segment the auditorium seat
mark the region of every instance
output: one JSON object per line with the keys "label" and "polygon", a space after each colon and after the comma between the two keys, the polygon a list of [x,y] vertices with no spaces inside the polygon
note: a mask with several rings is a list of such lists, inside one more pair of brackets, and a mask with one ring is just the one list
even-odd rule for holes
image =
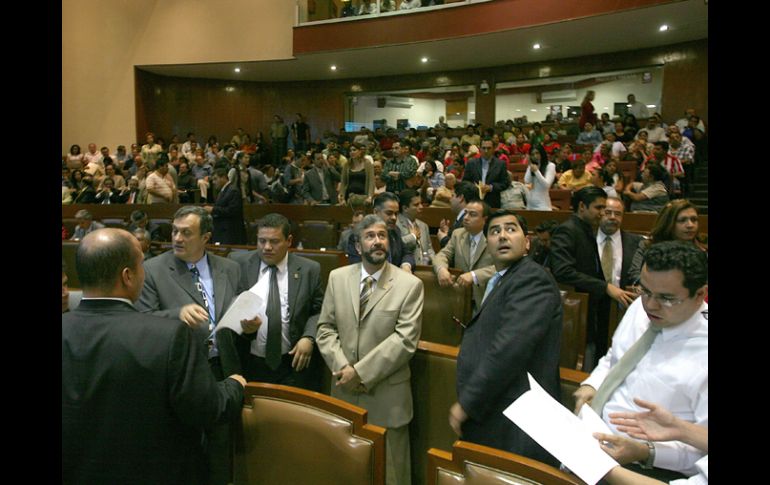
{"label": "auditorium seat", "polygon": [[428,451],[428,476],[425,483],[440,485],[519,485],[546,484],[553,485],[576,485],[585,483],[573,475],[568,474],[553,467],[523,456],[459,440],[454,443],[451,453],[433,448]]}
{"label": "auditorium seat", "polygon": [[66,268],[65,272],[68,278],[68,286],[79,288],[80,286],[79,278],[76,270],[75,257],[79,243],[76,241],[62,241],[62,255]]}
{"label": "auditorium seat", "polygon": [[73,236],[71,235],[73,235],[78,222],[77,219],[73,218],[69,218],[63,217],[62,220],[62,224],[65,228],[67,230],[68,238]]}
{"label": "auditorium seat", "polygon": [[154,218],[149,220],[151,226],[157,226],[157,231],[158,237],[160,241],[171,241],[172,227],[172,219],[168,218]]}
{"label": "auditorium seat", "polygon": [[294,244],[297,248],[301,244],[304,249],[317,249],[324,248],[331,249],[336,248],[338,237],[338,233],[335,224],[326,221],[316,220],[305,220],[297,223],[297,229],[294,233]]}
{"label": "auditorium seat", "polygon": [[550,189],[549,194],[551,201],[551,205],[559,210],[572,211],[571,200],[572,194],[570,190],[562,189]]}
{"label": "auditorium seat", "polygon": [[[70,311],[71,311],[78,307],[80,302],[82,298],[82,290],[70,290],[68,300],[68,307]],[[68,282],[68,286],[70,286],[69,284]]]}
{"label": "auditorium seat", "polygon": [[563,326],[560,355],[560,366],[571,369],[582,370],[587,336],[587,314],[589,294],[571,291],[566,291],[562,300],[563,312]]}
{"label": "auditorium seat", "polygon": [[[459,345],[462,335],[462,327],[454,320],[456,319],[466,324],[472,316],[471,299],[471,287],[440,287],[432,266],[417,265],[413,274],[423,282],[424,290],[424,301],[421,340],[448,345]],[[455,277],[463,273],[459,270],[450,267],[450,272]]]}
{"label": "auditorium seat", "polygon": [[126,229],[127,225],[124,219],[120,218],[104,218],[100,221],[107,227],[112,228]]}
{"label": "auditorium seat", "polygon": [[244,403],[240,426],[236,427],[234,442],[234,484],[239,485],[266,485],[281,484],[304,485],[349,485],[384,484],[385,466],[385,429],[366,423],[367,411],[331,397],[302,389],[287,386],[250,382],[244,390]]}
{"label": "auditorium seat", "polygon": [[337,250],[328,250],[324,251],[304,248],[302,249],[291,248],[290,252],[317,262],[321,265],[321,284],[324,291],[328,280],[329,273],[336,268],[348,265],[348,258],[345,253]]}

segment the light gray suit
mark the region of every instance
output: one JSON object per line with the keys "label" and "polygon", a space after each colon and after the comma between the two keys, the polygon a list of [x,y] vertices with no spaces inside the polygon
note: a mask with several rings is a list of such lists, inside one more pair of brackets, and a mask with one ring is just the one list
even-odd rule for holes
{"label": "light gray suit", "polygon": [[447,245],[436,254],[433,260],[434,271],[438,274],[440,268],[457,268],[464,272],[474,271],[479,284],[473,284],[473,292],[474,310],[480,305],[487,283],[496,271],[493,260],[487,249],[486,237],[482,234],[473,258],[470,255],[470,236],[465,228],[459,228],[454,230]]}
{"label": "light gray suit", "polygon": [[407,251],[413,253],[416,264],[430,265],[435,257],[435,252],[432,246],[429,228],[426,223],[418,219],[415,219],[415,224],[419,227],[421,236],[419,242],[409,229],[409,219],[402,212],[397,219],[397,226],[401,233],[402,237],[402,241]]}
{"label": "light gray suit", "polygon": [[421,330],[424,293],[421,280],[389,263],[385,263],[384,270],[375,286],[359,324],[360,302],[361,263],[335,269],[330,274],[318,324],[317,341],[320,352],[330,369],[335,373],[349,364],[353,366],[368,392],[347,391],[332,385],[332,396],[367,409],[370,423],[388,428],[386,447],[389,459],[386,473],[387,483],[410,484],[410,464],[408,440],[408,425],[413,415],[409,362],[416,350]]}

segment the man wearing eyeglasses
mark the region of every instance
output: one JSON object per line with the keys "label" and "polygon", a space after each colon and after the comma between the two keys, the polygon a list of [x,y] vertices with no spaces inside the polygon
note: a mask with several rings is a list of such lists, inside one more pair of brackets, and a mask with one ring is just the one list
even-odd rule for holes
{"label": "man wearing eyeglasses", "polygon": [[695,464],[704,454],[693,447],[677,441],[654,443],[634,440],[619,432],[609,419],[610,413],[642,411],[635,403],[634,398],[653,401],[670,410],[676,417],[708,428],[708,304],[704,302],[707,292],[708,265],[705,253],[690,245],[671,241],[653,245],[646,254],[639,287],[640,296],[630,306],[613,337],[612,346],[588,378],[575,393],[577,413],[585,402],[590,405],[619,437],[610,448],[603,448],[620,464],[646,475],[665,481],[697,474]]}

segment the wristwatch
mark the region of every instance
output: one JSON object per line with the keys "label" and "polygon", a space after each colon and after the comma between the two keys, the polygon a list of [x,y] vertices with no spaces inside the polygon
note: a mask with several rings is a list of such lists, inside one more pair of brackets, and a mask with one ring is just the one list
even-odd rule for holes
{"label": "wristwatch", "polygon": [[639,463],[642,469],[653,469],[653,464],[655,457],[655,447],[651,441],[647,441],[646,444],[648,448],[649,452],[648,459],[643,462]]}

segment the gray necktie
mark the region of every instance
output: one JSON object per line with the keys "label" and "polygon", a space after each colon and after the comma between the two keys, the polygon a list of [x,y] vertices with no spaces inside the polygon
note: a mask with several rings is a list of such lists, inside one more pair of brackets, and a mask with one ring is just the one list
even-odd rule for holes
{"label": "gray necktie", "polygon": [[268,325],[265,360],[267,365],[273,370],[277,369],[281,362],[281,330],[282,326],[280,296],[280,292],[277,280],[277,269],[275,265],[270,265],[270,285],[266,310],[266,315],[268,319]]}
{"label": "gray necktie", "polygon": [[363,317],[363,315],[370,297],[373,292],[373,290],[375,279],[371,276],[367,276],[364,280],[364,285],[361,292],[360,296],[359,317],[359,322]]}
{"label": "gray necktie", "polygon": [[328,191],[326,187],[325,180],[325,178],[323,170],[317,170],[317,172],[321,181],[322,193],[322,201],[326,201],[330,200],[329,192]]}
{"label": "gray necktie", "polygon": [[607,236],[604,242],[602,253],[601,262],[603,272],[606,282],[614,284],[613,277],[613,272],[614,260],[612,240],[610,236]]}
{"label": "gray necktie", "polygon": [[470,243],[470,260],[471,264],[473,263],[477,246],[478,244],[475,237],[469,235]]}
{"label": "gray necktie", "polygon": [[609,372],[597,391],[590,405],[601,417],[603,408],[610,397],[616,389],[625,379],[629,375],[651,347],[657,335],[661,332],[661,328],[650,324],[648,328],[642,336],[634,343]]}

